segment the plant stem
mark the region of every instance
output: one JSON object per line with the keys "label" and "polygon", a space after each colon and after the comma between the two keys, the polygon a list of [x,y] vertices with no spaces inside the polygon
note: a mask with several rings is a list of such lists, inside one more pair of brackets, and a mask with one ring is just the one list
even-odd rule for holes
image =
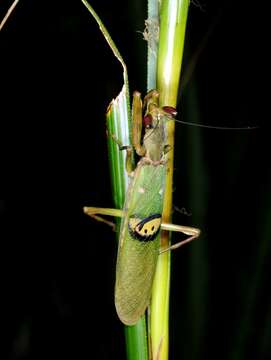
{"label": "plant stem", "polygon": [[[160,106],[167,105],[176,107],[184,44],[185,33],[189,2],[189,0],[162,0],[160,11],[160,32],[158,56],[157,87],[160,94]],[[154,282],[152,299],[151,304],[151,325],[152,351],[154,359],[164,360],[168,359],[168,340],[169,293],[170,283],[170,251],[159,256]],[[174,139],[174,122],[169,120],[167,128],[167,142],[172,150],[168,154],[168,167],[163,215],[163,222],[171,223],[172,201],[173,171]],[[161,237],[161,247],[165,248],[169,246],[170,241],[168,232],[162,232]]]}
{"label": "plant stem", "polygon": [[148,18],[145,22],[146,27],[144,31],[144,36],[147,41],[148,45],[147,64],[147,91],[149,91],[156,88],[157,63],[158,44],[159,36],[159,4],[158,0],[148,0]]}

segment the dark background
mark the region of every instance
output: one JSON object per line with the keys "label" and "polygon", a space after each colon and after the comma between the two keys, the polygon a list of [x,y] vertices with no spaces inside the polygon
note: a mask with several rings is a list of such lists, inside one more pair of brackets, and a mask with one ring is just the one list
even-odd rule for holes
{"label": "dark background", "polygon": [[[104,113],[109,102],[121,88],[122,70],[99,31],[97,25],[80,1],[21,1],[1,33],[1,173],[1,192],[4,199],[0,201],[1,227],[1,262],[2,268],[1,297],[2,359],[47,359],[52,358],[125,359],[125,349],[122,326],[115,313],[113,298],[116,243],[110,229],[87,218],[82,213],[83,205],[112,207],[107,156]],[[176,124],[175,182],[174,205],[193,214],[189,217],[175,211],[174,222],[200,227],[203,233],[199,240],[172,254],[172,273],[170,327],[170,359],[203,360],[213,357],[226,360],[257,359],[271,359],[271,300],[270,291],[271,181],[269,153],[269,135],[267,129],[263,86],[258,79],[265,79],[261,48],[262,34],[260,25],[261,7],[257,12],[254,4],[232,1],[206,2],[190,6],[185,50],[183,75],[188,79],[178,102],[179,118],[184,121],[197,122],[207,125],[239,127],[258,126],[256,130],[214,130]],[[92,4],[106,25],[128,65],[131,89],[145,92],[145,75],[146,47],[141,34],[146,16],[145,1],[110,1],[92,0]],[[188,75],[192,59],[201,50],[193,72]],[[0,9],[2,18],[11,2],[4,0]]]}

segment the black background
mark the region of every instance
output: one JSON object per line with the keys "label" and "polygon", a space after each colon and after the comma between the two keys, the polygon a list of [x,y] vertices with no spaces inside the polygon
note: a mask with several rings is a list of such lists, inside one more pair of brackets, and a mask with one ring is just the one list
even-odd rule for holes
{"label": "black background", "polygon": [[[99,31],[97,25],[80,1],[37,1],[25,0],[20,2],[1,33],[1,190],[4,200],[0,201],[1,223],[1,261],[2,267],[1,298],[5,301],[1,308],[1,327],[4,334],[1,359],[42,359],[55,358],[125,359],[125,349],[122,326],[115,313],[113,298],[116,243],[110,229],[87,218],[82,213],[83,205],[112,207],[107,156],[104,113],[109,102],[121,88],[122,70]],[[255,130],[214,130],[176,124],[175,181],[174,204],[180,208],[185,207],[191,216],[174,213],[174,222],[201,227],[203,233],[200,240],[172,254],[170,359],[208,359],[212,356],[221,359],[271,359],[271,338],[270,275],[271,197],[269,147],[269,135],[267,131],[263,84],[259,80],[265,78],[261,45],[263,35],[259,25],[262,8],[257,11],[254,4],[231,1],[212,2],[207,0],[200,6],[190,5],[185,49],[183,77],[189,76],[178,102],[180,120],[216,126],[258,126]],[[131,89],[145,92],[146,47],[141,34],[146,16],[144,1],[119,2],[95,0],[91,3],[106,25],[128,65]],[[187,75],[195,54],[201,48],[200,55],[191,74]],[[11,2],[1,1],[2,18]]]}

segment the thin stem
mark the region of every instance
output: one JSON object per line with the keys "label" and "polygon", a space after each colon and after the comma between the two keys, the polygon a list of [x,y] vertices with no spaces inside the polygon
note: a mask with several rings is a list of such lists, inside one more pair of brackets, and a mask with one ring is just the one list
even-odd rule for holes
{"label": "thin stem", "polygon": [[[160,106],[168,105],[176,107],[183,52],[185,33],[187,16],[188,12],[189,0],[162,0],[160,11],[160,30],[158,59],[157,88],[160,94]],[[168,333],[169,300],[170,278],[170,252],[166,252],[159,256],[154,282],[152,299],[151,304],[151,322],[152,350],[154,359],[164,360],[168,359],[168,344],[169,340]],[[174,122],[169,120],[167,128],[167,142],[172,150],[168,154],[166,188],[163,215],[163,222],[171,223],[173,182],[174,128]],[[161,248],[168,248],[170,244],[169,232],[163,231],[161,235]]]}
{"label": "thin stem", "polygon": [[0,24],[0,31],[1,31],[5,24],[8,19],[12,13],[19,1],[20,0],[15,0],[10,7],[7,12]]}
{"label": "thin stem", "polygon": [[148,44],[147,63],[147,91],[149,91],[156,88],[157,62],[158,43],[159,37],[159,4],[158,0],[148,0],[148,18],[145,23],[144,37]]}

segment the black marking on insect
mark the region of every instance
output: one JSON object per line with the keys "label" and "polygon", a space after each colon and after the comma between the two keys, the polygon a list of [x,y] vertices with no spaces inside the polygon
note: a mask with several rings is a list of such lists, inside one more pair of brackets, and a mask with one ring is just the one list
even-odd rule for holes
{"label": "black marking on insect", "polygon": [[152,241],[155,239],[158,234],[160,230],[161,222],[161,214],[154,214],[142,219],[135,215],[130,217],[128,225],[129,233],[131,237],[137,240],[145,242]]}

